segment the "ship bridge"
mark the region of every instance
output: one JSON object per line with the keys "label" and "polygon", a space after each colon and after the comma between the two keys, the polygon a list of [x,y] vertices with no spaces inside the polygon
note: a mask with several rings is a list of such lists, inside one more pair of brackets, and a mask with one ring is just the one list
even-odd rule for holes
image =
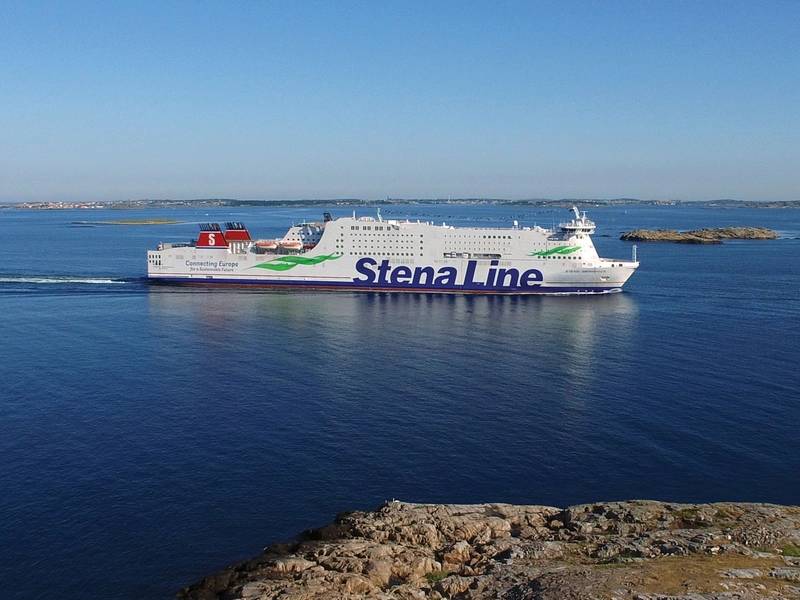
{"label": "ship bridge", "polygon": [[580,238],[591,235],[595,232],[596,226],[594,222],[586,217],[586,212],[580,213],[574,205],[572,209],[574,217],[571,221],[560,223],[559,228],[564,238],[575,237]]}

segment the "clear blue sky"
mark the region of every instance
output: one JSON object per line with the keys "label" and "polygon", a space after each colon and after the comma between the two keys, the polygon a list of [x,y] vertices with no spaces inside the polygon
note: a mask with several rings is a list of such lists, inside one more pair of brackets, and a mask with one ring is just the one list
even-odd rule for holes
{"label": "clear blue sky", "polygon": [[24,200],[225,197],[248,198],[478,196],[509,197],[595,197],[800,199],[800,2],[794,0],[575,2],[132,2],[6,2],[0,8],[0,201]]}

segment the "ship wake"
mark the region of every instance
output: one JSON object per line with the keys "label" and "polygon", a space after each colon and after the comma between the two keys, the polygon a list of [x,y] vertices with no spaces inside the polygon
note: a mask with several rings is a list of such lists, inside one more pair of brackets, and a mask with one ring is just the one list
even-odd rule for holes
{"label": "ship wake", "polygon": [[14,276],[0,275],[0,284],[44,285],[56,285],[60,284],[77,285],[105,285],[126,284],[134,282],[134,280],[113,278],[89,277],[63,276],[36,276],[26,275]]}

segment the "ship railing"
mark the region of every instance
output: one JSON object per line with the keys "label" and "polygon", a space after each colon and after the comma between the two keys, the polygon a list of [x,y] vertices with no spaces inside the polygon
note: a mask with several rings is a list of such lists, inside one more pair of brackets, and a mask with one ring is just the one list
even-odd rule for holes
{"label": "ship railing", "polygon": [[263,248],[253,245],[249,249],[250,252],[260,255],[265,255],[265,254],[278,256],[297,255],[303,254],[308,250],[300,249],[290,249],[278,247],[274,248]]}
{"label": "ship railing", "polygon": [[166,249],[177,248],[190,247],[195,244],[191,242],[163,242],[158,245],[160,250]]}
{"label": "ship railing", "polygon": [[598,261],[601,265],[605,266],[609,265],[614,266],[627,266],[638,263],[637,260],[613,258],[607,258],[603,257],[598,259]]}

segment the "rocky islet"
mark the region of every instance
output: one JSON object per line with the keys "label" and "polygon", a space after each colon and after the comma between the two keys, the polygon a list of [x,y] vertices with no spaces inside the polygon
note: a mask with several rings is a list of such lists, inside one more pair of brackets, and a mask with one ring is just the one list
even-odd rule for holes
{"label": "rocky islet", "polygon": [[342,514],[330,525],[304,533],[298,541],[268,547],[260,557],[227,568],[178,593],[183,600],[237,599],[258,600],[276,599],[297,600],[344,598],[421,600],[425,599],[586,600],[599,598],[642,600],[757,600],[771,598],[800,598],[800,507],[741,503],[679,504],[651,501],[636,501],[587,504],[565,508],[505,504],[449,505],[414,504],[392,501],[373,511]]}
{"label": "rocky islet", "polygon": [[724,227],[722,228],[707,228],[685,231],[681,231],[669,229],[660,229],[654,230],[640,229],[624,232],[619,238],[624,241],[653,242],[666,242],[696,244],[718,244],[726,240],[771,240],[780,238],[778,233],[771,229],[760,227]]}

